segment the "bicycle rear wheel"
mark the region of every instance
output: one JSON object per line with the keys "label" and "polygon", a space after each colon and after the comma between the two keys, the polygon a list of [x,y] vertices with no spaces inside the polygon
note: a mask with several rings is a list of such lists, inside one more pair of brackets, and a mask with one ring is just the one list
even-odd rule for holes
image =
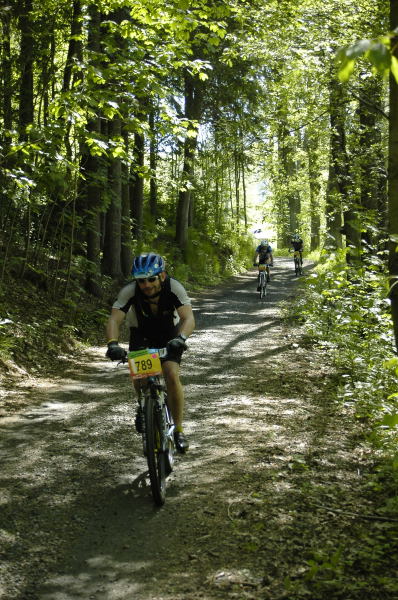
{"label": "bicycle rear wheel", "polygon": [[264,272],[263,271],[260,275],[260,299],[262,299],[265,297],[266,293],[266,284],[267,286],[266,280],[266,276]]}
{"label": "bicycle rear wheel", "polygon": [[158,404],[150,392],[148,393],[145,404],[146,443],[146,452],[152,495],[155,502],[158,506],[162,506],[165,502],[166,488],[166,475],[165,454],[162,447],[163,428],[161,410]]}

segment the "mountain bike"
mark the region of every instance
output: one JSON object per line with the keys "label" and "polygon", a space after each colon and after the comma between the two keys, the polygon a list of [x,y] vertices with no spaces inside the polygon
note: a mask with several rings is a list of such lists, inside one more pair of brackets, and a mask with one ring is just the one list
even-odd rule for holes
{"label": "mountain bike", "polygon": [[268,278],[269,277],[266,269],[268,265],[264,264],[259,264],[258,267],[259,272],[258,279],[258,286],[260,295],[260,299],[264,298],[266,294],[266,290],[267,286]]}
{"label": "mountain bike", "polygon": [[166,496],[166,477],[172,472],[175,449],[174,436],[175,426],[167,404],[167,393],[161,379],[162,371],[160,358],[166,355],[166,349],[145,349],[128,352],[127,359],[132,379],[139,382],[140,389],[138,401],[143,414],[143,426],[142,437],[144,454],[147,460],[152,495],[156,504],[161,507],[164,503]]}
{"label": "mountain bike", "polygon": [[300,254],[300,253],[297,249],[294,253],[293,258],[294,256],[294,267],[296,276],[301,275],[302,275],[303,271],[302,270],[302,260]]}

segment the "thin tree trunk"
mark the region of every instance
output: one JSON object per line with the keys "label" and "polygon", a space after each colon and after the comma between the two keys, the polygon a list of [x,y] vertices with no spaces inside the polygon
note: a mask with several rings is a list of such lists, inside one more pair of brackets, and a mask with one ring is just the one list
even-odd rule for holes
{"label": "thin tree trunk", "polygon": [[[390,73],[389,104],[390,108],[389,131],[389,168],[388,172],[389,228],[389,271],[390,293],[392,316],[396,350],[398,350],[398,254],[397,250],[398,246],[398,85],[393,75]],[[390,31],[396,31],[398,24],[398,0],[390,0]],[[398,60],[398,36],[396,33],[391,40],[391,47],[393,50],[393,54]]]}
{"label": "thin tree trunk", "polygon": [[320,210],[319,201],[320,191],[318,155],[318,136],[311,132],[307,132],[305,143],[305,147],[307,151],[308,161],[308,171],[310,198],[310,250],[313,251],[320,247]]}
{"label": "thin tree trunk", "polygon": [[[193,185],[194,162],[197,143],[197,136],[192,137],[187,136],[184,143],[184,159],[181,188],[179,193],[176,220],[176,241],[183,254],[187,253],[188,233],[189,213],[191,196],[191,187]],[[185,118],[198,122],[201,114],[203,96],[201,88],[198,80],[194,80],[190,75],[186,74],[185,79]]]}
{"label": "thin tree trunk", "polygon": [[342,207],[344,202],[348,205],[349,200],[347,197],[348,190],[347,183],[347,162],[345,141],[344,114],[344,98],[341,84],[337,80],[333,72],[330,81],[330,157],[326,209],[327,239],[326,241],[327,247],[333,249],[342,248],[343,244],[342,237]]}
{"label": "thin tree trunk", "polygon": [[150,183],[149,206],[150,213],[156,222],[158,216],[157,197],[157,182],[156,178],[157,158],[157,147],[155,127],[155,112],[153,108],[149,115],[149,124],[151,133],[150,142],[149,156],[150,166]]}
{"label": "thin tree trunk", "polygon": [[10,131],[13,127],[12,116],[12,79],[11,56],[11,48],[10,11],[4,11],[2,15],[2,66],[1,64],[2,71],[1,75],[3,84],[2,97],[3,129],[0,133],[0,142],[2,147],[2,151],[0,155],[0,213],[4,214],[4,208],[7,204],[7,191],[8,187],[5,173],[6,169],[11,167],[12,162],[8,154],[10,149],[10,139],[6,132]]}
{"label": "thin tree trunk", "polygon": [[[101,181],[105,179],[104,160],[100,157],[92,155],[87,145],[83,142],[81,153],[82,193],[82,212],[84,220],[85,230],[86,254],[88,265],[86,276],[85,287],[88,292],[98,297],[102,296],[102,290],[99,280],[101,269],[100,259],[101,249],[101,234],[102,188]],[[100,37],[101,15],[93,4],[89,9],[90,17],[88,39],[88,49],[92,52],[94,57],[100,52]],[[90,120],[87,125],[87,134],[99,137],[101,133],[101,121],[99,116]],[[95,68],[97,64],[97,58],[93,58],[91,64]],[[69,75],[64,75],[64,85],[67,85]]]}
{"label": "thin tree trunk", "polygon": [[142,168],[144,165],[144,159],[145,139],[143,134],[136,133],[134,136],[135,148],[134,154],[135,158],[132,169],[130,188],[130,200],[132,221],[132,230],[133,236],[136,240],[140,240],[142,237],[143,219],[144,199],[144,180],[142,174]]}
{"label": "thin tree trunk", "polygon": [[65,92],[70,89],[72,78],[72,72],[75,60],[81,58],[82,52],[81,31],[82,33],[82,15],[81,0],[74,0],[71,23],[71,29],[66,62],[64,70],[62,91]]}
{"label": "thin tree trunk", "polygon": [[[74,0],[73,5],[73,9],[71,25],[71,31],[68,49],[68,54],[64,71],[63,84],[63,92],[68,91],[73,83],[77,81],[82,75],[78,72],[73,72],[73,67],[76,61],[82,62],[83,54],[83,48],[81,39],[82,33],[82,15],[81,0]],[[69,161],[72,161],[72,148],[70,140],[71,122],[67,121],[65,124],[64,145],[65,143],[67,157]]]}
{"label": "thin tree trunk", "polygon": [[26,127],[33,123],[34,117],[33,90],[33,72],[34,50],[33,25],[31,17],[32,9],[32,0],[25,0],[22,4],[22,11],[19,18],[19,23],[21,35],[20,48],[20,58],[21,72],[19,94],[19,125],[20,139],[26,139],[27,135],[26,131]]}
{"label": "thin tree trunk", "polygon": [[234,156],[234,171],[235,195],[236,217],[236,223],[239,228],[240,221],[240,162],[238,157],[237,151],[235,147]]}
{"label": "thin tree trunk", "polygon": [[[122,279],[121,258],[121,160],[118,158],[111,158],[108,171],[109,183],[109,190],[111,197],[111,202],[106,215],[106,225],[102,264],[104,273],[118,279]],[[119,118],[115,117],[109,125],[109,137],[121,137],[121,123]]]}
{"label": "thin tree trunk", "polygon": [[242,155],[241,167],[242,173],[242,180],[243,202],[243,207],[244,217],[245,231],[247,228],[248,223],[247,216],[247,192],[245,176],[245,168],[244,164],[243,157]]}
{"label": "thin tree trunk", "polygon": [[326,194],[326,236],[325,247],[331,250],[335,250],[343,247],[342,234],[342,215],[340,191],[337,182],[334,166],[330,160],[329,166],[328,179]]}
{"label": "thin tree trunk", "polygon": [[[122,165],[122,196],[121,201],[122,205],[121,242],[121,265],[123,274],[126,278],[130,274],[132,265],[132,234],[130,208],[130,187],[129,183],[130,173],[128,165],[124,163]],[[128,147],[128,133],[124,130],[123,134],[126,150]]]}
{"label": "thin tree trunk", "polygon": [[4,129],[9,130],[12,128],[12,79],[11,56],[11,43],[10,38],[11,34],[10,29],[10,11],[5,10],[2,14],[2,26],[3,30],[2,41],[2,78],[3,84],[2,91],[3,119]]}
{"label": "thin tree trunk", "polygon": [[359,142],[360,174],[360,183],[361,205],[367,212],[367,221],[372,223],[372,228],[361,234],[365,244],[371,254],[375,252],[375,247],[382,236],[380,230],[376,231],[374,225],[380,229],[385,221],[386,203],[386,194],[382,192],[385,185],[384,161],[381,137],[380,114],[377,110],[378,106],[381,110],[382,82],[380,76],[363,80],[358,112],[360,127]]}

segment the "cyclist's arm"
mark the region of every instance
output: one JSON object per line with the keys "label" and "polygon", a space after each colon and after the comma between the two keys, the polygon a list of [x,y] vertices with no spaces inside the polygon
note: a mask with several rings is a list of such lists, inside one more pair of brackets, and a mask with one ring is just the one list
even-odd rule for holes
{"label": "cyclist's arm", "polygon": [[120,327],[126,315],[125,312],[117,308],[112,308],[111,314],[106,325],[106,330],[107,342],[114,340],[118,341],[119,337],[119,333]]}
{"label": "cyclist's arm", "polygon": [[195,327],[195,321],[191,305],[186,304],[181,306],[176,309],[180,320],[178,324],[178,333],[183,335],[189,337],[193,331]]}

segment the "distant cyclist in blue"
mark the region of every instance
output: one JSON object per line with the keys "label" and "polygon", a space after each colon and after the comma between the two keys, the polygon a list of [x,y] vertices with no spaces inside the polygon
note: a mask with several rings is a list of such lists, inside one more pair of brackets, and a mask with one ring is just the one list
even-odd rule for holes
{"label": "distant cyclist in blue", "polygon": [[[253,261],[253,266],[257,266],[260,264],[265,264],[266,266],[267,277],[267,281],[270,281],[270,275],[269,266],[273,267],[273,259],[272,248],[267,240],[263,240],[256,249]],[[256,290],[259,291],[259,285]],[[259,276],[258,278],[258,284],[259,282]]]}

